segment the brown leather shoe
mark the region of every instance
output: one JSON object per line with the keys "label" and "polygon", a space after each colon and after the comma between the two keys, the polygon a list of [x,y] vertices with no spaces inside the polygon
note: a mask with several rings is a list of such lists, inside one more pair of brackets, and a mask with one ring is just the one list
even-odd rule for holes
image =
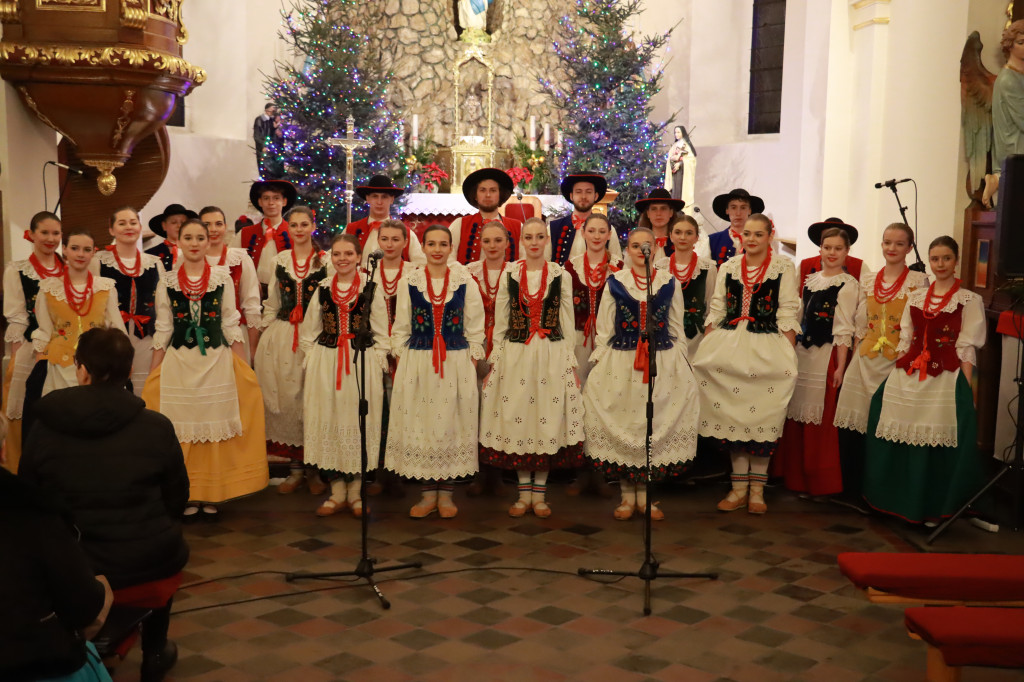
{"label": "brown leather shoe", "polygon": [[732,490],[725,498],[718,503],[717,508],[720,511],[728,512],[737,510],[748,506],[748,495],[745,490],[741,495],[737,490]]}
{"label": "brown leather shoe", "polygon": [[628,502],[622,502],[619,506],[615,508],[613,515],[616,520],[620,520],[622,521],[631,519],[635,510],[635,505]]}

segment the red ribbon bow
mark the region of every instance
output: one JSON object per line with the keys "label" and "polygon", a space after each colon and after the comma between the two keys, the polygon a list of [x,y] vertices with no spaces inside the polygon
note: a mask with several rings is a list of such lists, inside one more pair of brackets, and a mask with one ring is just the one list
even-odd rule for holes
{"label": "red ribbon bow", "polygon": [[907,369],[907,374],[911,375],[916,371],[920,371],[919,381],[924,381],[927,377],[927,368],[931,358],[930,352],[926,348],[916,358]]}
{"label": "red ribbon bow", "polygon": [[351,333],[346,330],[339,334],[337,339],[338,351],[338,356],[336,380],[336,390],[341,390],[343,370],[344,368],[344,374],[351,374],[350,367],[351,363],[350,354],[350,346],[349,341],[356,337]]}
{"label": "red ribbon bow", "polygon": [[121,311],[121,316],[126,328],[130,322],[134,322],[137,329],[141,330],[144,325],[152,319],[150,316],[137,314],[134,315],[124,311]]}
{"label": "red ribbon bow", "polygon": [[443,379],[443,367],[446,356],[446,345],[438,325],[435,330],[432,347],[432,360],[435,373],[439,374]]}
{"label": "red ribbon bow", "polygon": [[634,362],[634,369],[643,372],[643,378],[642,382],[645,384],[649,383],[649,342],[646,340],[638,340]]}
{"label": "red ribbon bow", "polygon": [[289,321],[294,327],[292,351],[293,353],[297,351],[299,343],[299,325],[303,322],[304,316],[301,299],[301,293],[299,293],[299,299],[289,315]]}
{"label": "red ribbon bow", "polygon": [[23,234],[23,238],[27,241],[34,244],[34,240],[32,236],[32,232],[29,230],[25,230]]}
{"label": "red ribbon bow", "polygon": [[727,322],[729,325],[734,326],[738,325],[739,322],[745,320],[749,322],[753,322],[756,320],[750,316],[741,316]]}

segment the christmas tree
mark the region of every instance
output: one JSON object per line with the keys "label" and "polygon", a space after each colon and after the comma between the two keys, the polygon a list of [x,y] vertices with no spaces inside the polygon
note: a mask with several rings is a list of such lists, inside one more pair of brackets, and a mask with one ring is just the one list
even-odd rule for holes
{"label": "christmas tree", "polygon": [[653,108],[651,100],[661,89],[661,70],[652,68],[652,61],[671,35],[671,30],[652,36],[636,36],[626,27],[642,10],[642,0],[577,0],[575,16],[566,16],[561,19],[562,32],[567,38],[553,44],[568,76],[566,85],[560,88],[544,78],[540,79],[541,86],[561,112],[564,139],[560,170],[563,177],[570,172],[589,171],[603,172],[610,188],[620,193],[609,209],[610,219],[618,229],[635,225],[638,215],[634,207],[635,201],[663,183],[665,157],[661,141],[663,132],[673,119],[658,123],[649,121]]}
{"label": "christmas tree", "polygon": [[281,177],[297,185],[300,200],[315,209],[319,230],[330,233],[343,229],[346,220],[345,187],[345,154],[343,149],[327,146],[327,138],[345,135],[346,119],[350,114],[355,119],[355,137],[372,141],[374,146],[356,152],[354,170],[355,186],[364,183],[374,174],[388,174],[400,185],[406,173],[401,146],[403,137],[401,121],[385,103],[390,74],[369,51],[366,34],[355,27],[362,3],[355,0],[294,0],[289,10],[282,10],[285,28],[280,35],[287,42],[299,66],[277,61],[275,75],[267,78],[266,86],[270,99],[281,109],[282,133],[266,148],[271,156],[269,165],[281,171]]}

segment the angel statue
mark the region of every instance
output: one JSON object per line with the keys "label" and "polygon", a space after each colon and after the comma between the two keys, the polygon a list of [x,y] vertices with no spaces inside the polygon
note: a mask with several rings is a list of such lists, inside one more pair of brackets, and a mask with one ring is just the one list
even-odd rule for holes
{"label": "angel statue", "polygon": [[1002,165],[1007,156],[1024,153],[1024,20],[1018,20],[1009,25],[1003,32],[1000,45],[1007,62],[995,79],[992,90],[991,111],[993,130],[993,149],[992,164],[993,174],[985,176],[983,203],[990,208],[992,198],[997,193]]}
{"label": "angel statue", "polygon": [[974,31],[969,36],[964,46],[960,63],[961,101],[961,125],[968,165],[968,175],[967,184],[968,194],[973,197],[982,186],[986,176],[990,153],[992,146],[992,88],[996,77],[984,65],[981,57],[983,46],[978,31]]}

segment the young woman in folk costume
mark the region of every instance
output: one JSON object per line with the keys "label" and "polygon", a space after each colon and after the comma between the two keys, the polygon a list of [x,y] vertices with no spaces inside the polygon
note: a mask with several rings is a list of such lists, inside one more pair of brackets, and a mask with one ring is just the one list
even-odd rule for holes
{"label": "young woman in folk costume", "polygon": [[728,260],[720,267],[702,341],[693,362],[700,389],[700,434],[715,439],[729,452],[732,466],[732,491],[717,505],[720,511],[731,511],[746,507],[750,513],[759,514],[766,512],[763,493],[770,461],[783,431],[787,408],[795,386],[797,367],[794,346],[799,324],[799,292],[795,267],[790,259],[773,256],[770,245],[774,228],[770,219],[761,213],[749,217],[742,231],[743,253]]}
{"label": "young woman in folk costume", "polygon": [[[422,266],[404,259],[410,249],[409,245],[412,235],[404,222],[394,219],[384,219],[373,229],[374,241],[383,254],[379,264],[373,275],[373,281],[377,283],[377,293],[385,303],[387,342],[379,341],[387,350],[386,356],[388,365],[383,377],[384,393],[384,404],[381,413],[381,431],[379,447],[374,453],[374,479],[367,487],[369,496],[376,495],[386,488],[391,496],[401,497],[405,494],[401,478],[385,470],[385,448],[390,416],[390,403],[397,364],[397,358],[390,353],[390,335],[395,317],[399,282],[413,270]],[[422,250],[417,240],[417,252],[422,258]],[[365,249],[361,261],[367,263]]]}
{"label": "young woman in folk costume", "polygon": [[3,407],[10,426],[6,442],[7,460],[5,466],[16,474],[21,451],[23,406],[25,398],[25,385],[35,363],[32,335],[38,326],[35,305],[42,281],[51,277],[63,277],[64,263],[57,251],[61,244],[61,221],[54,213],[44,211],[36,214],[30,219],[30,229],[25,232],[25,238],[32,243],[32,252],[27,259],[8,262],[3,274],[4,310],[7,326],[4,340],[11,343],[11,353],[3,383]]}
{"label": "young woman in folk costume", "polygon": [[366,321],[375,342],[365,358],[365,395],[369,410],[366,417],[366,440],[368,457],[379,452],[384,385],[382,376],[388,366],[388,318],[383,294],[378,290],[371,302],[360,296],[366,285],[366,277],[360,268],[361,244],[356,235],[342,234],[334,237],[330,246],[330,258],[334,271],[333,276],[322,280],[314,293],[301,328],[300,342],[305,359],[305,385],[303,399],[304,451],[306,463],[324,472],[331,481],[331,496],[316,510],[317,516],[328,516],[348,507],[358,519],[364,512],[361,490],[361,437],[359,425],[359,369],[353,344],[356,333]]}
{"label": "young woman in folk costume", "polygon": [[854,322],[861,285],[844,268],[850,245],[856,241],[857,231],[853,226],[819,221],[807,230],[811,241],[819,245],[823,269],[806,276],[801,294],[802,303],[801,330],[796,347],[798,371],[796,386],[789,404],[783,437],[772,465],[772,474],[783,477],[785,486],[795,492],[814,496],[837,495],[843,490],[837,429],[834,425],[835,410],[854,334]]}
{"label": "young woman in folk costume", "polygon": [[905,260],[914,248],[914,232],[904,223],[892,223],[884,230],[881,245],[885,265],[878,273],[862,272],[859,285],[859,301],[855,321],[855,337],[857,341],[851,363],[845,374],[838,400],[834,421],[838,434],[843,484],[842,501],[864,511],[863,498],[864,447],[872,396],[894,366],[897,358],[896,348],[900,340],[900,324],[909,294],[916,289],[929,286],[926,273],[909,270]]}
{"label": "young woman in folk costume", "polygon": [[42,396],[53,390],[78,385],[74,359],[78,338],[83,332],[96,327],[115,328],[125,332],[125,327],[119,310],[115,282],[111,279],[95,276],[89,271],[95,248],[92,236],[82,231],[69,234],[64,247],[65,268],[62,276],[42,279],[35,305],[35,312],[38,328],[31,334],[37,361],[46,360],[47,373],[42,389]]}
{"label": "young woman in folk costume", "polygon": [[482,461],[490,465],[517,471],[519,498],[509,509],[510,516],[521,517],[529,510],[542,519],[551,515],[551,509],[544,499],[549,469],[577,467],[583,463],[583,409],[579,383],[575,373],[575,337],[571,281],[561,266],[544,258],[544,249],[550,237],[544,219],[534,217],[525,221],[521,233],[520,251],[525,257],[511,265],[499,284],[495,306],[494,347],[490,356],[492,367],[484,382],[481,406],[480,442],[483,449]]}
{"label": "young woman in folk costume", "polygon": [[864,487],[864,499],[875,509],[914,523],[933,523],[951,515],[984,484],[983,461],[977,451],[977,422],[971,384],[977,349],[984,345],[986,334],[985,309],[979,294],[963,289],[955,274],[959,251],[956,241],[945,235],[932,241],[927,254],[934,279],[929,287],[910,292],[901,320],[896,364],[871,400],[868,423]]}
{"label": "young woman in folk costume", "polygon": [[230,273],[235,295],[236,305],[241,317],[240,324],[243,325],[244,359],[250,363],[258,343],[262,324],[262,308],[260,300],[260,287],[254,263],[244,248],[228,248],[228,228],[223,210],[215,206],[207,206],[200,210],[199,219],[209,232],[209,250],[206,256],[211,265],[227,267]]}
{"label": "young woman in folk costume", "polygon": [[304,206],[296,206],[287,213],[288,228],[293,247],[275,255],[273,263],[273,277],[263,311],[264,330],[254,357],[254,366],[263,394],[265,409],[268,454],[286,457],[291,460],[290,474],[278,487],[278,493],[289,494],[308,481],[311,494],[320,495],[327,488],[314,469],[303,467],[303,368],[304,356],[299,342],[300,330],[307,308],[321,281],[327,278],[327,257],[311,241],[315,226],[312,210]]}
{"label": "young woman in folk costume", "polygon": [[[646,435],[646,405],[650,381],[649,370],[650,351],[656,350],[658,371],[653,397],[655,411],[651,444],[652,477],[656,480],[683,472],[695,455],[697,437],[696,384],[687,361],[684,343],[684,299],[671,273],[666,270],[652,270],[653,307],[648,308],[646,270],[642,250],[644,243],[654,247],[654,236],[648,228],[636,228],[630,233],[627,244],[628,268],[614,273],[608,280],[598,313],[596,347],[592,356],[595,365],[584,388],[585,422],[588,455],[605,473],[619,477],[622,501],[613,514],[616,519],[627,520],[636,512],[645,513],[647,504]],[[654,338],[641,340],[641,330],[646,328],[649,316],[654,316]],[[653,520],[662,520],[665,514],[652,503],[651,515]]]}
{"label": "young woman in folk costume", "polygon": [[161,258],[139,250],[138,241],[142,228],[137,211],[131,207],[122,207],[111,214],[109,231],[114,242],[96,255],[91,264],[92,271],[96,274],[114,280],[120,313],[135,351],[132,372],[132,382],[135,394],[140,396],[152,364],[153,336],[156,322],[155,303],[157,286],[164,271]]}
{"label": "young woman in folk costume", "polygon": [[395,322],[392,327],[391,351],[399,358],[392,401],[386,456],[387,468],[403,476],[425,481],[422,499],[410,509],[410,517],[423,518],[437,511],[442,518],[452,518],[458,513],[452,499],[453,479],[474,474],[478,467],[478,397],[476,363],[484,357],[484,310],[478,287],[467,269],[460,264],[448,262],[452,247],[451,234],[446,227],[431,225],[424,234],[423,245],[427,261],[426,269],[413,271],[399,283]]}
{"label": "young woman in folk costume", "polygon": [[[597,320],[597,315],[607,279],[622,267],[622,261],[612,256],[610,246],[617,238],[606,215],[592,212],[585,220],[575,243],[582,242],[585,248],[584,252],[568,259],[564,267],[571,281],[574,312],[576,371],[582,387],[585,383],[592,367],[590,357],[595,348]],[[614,493],[601,472],[588,465],[577,469],[575,480],[567,487],[567,495],[576,496],[590,489],[601,497],[611,498]]]}
{"label": "young woman in folk costume", "polygon": [[698,347],[704,336],[704,321],[714,293],[717,275],[717,268],[713,261],[708,258],[698,256],[694,248],[700,237],[700,230],[695,220],[687,215],[682,215],[672,226],[669,234],[674,252],[668,257],[658,259],[654,264],[659,270],[666,269],[671,272],[678,283],[685,301],[684,332],[688,358],[694,358]]}
{"label": "young woman in folk costume", "polygon": [[268,482],[262,397],[255,375],[243,357],[243,341],[230,273],[226,267],[211,266],[206,259],[209,243],[206,227],[197,219],[187,220],[179,232],[180,267],[163,275],[157,294],[157,321],[154,339],[153,366],[142,395],[148,407],[170,418],[182,448],[190,484],[190,502],[185,512],[185,521],[195,521],[201,516],[208,521],[217,519],[219,503],[263,490]]}
{"label": "young woman in folk costume", "polygon": [[[495,306],[500,286],[509,266],[509,251],[510,235],[504,224],[495,220],[485,224],[480,233],[481,251],[481,259],[468,263],[467,268],[479,286],[485,312],[485,350],[489,357],[493,346],[493,334],[495,323]],[[484,462],[481,456],[480,470],[466,491],[472,497],[486,492],[499,496],[504,494],[501,470]],[[489,360],[482,360],[476,364],[481,385],[490,368]]]}

